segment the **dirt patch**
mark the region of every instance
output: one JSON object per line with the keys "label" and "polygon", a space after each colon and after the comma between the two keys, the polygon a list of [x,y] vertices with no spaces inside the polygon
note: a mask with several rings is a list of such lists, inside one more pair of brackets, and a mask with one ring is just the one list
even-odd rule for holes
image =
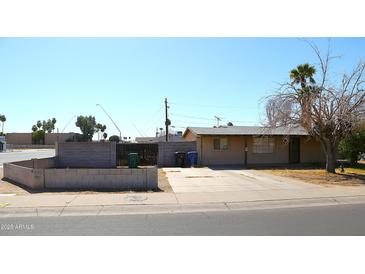
{"label": "dirt patch", "polygon": [[259,171],[269,173],[274,175],[292,178],[315,184],[329,186],[333,185],[348,186],[356,186],[365,185],[365,170],[356,168],[345,168],[345,172],[341,174],[340,169],[336,170],[337,174],[331,174],[327,172],[323,169],[316,169],[275,169],[261,170]]}
{"label": "dirt patch", "polygon": [[166,175],[166,172],[161,169],[158,169],[158,186],[161,191],[169,193],[173,192],[173,190],[170,184]]}
{"label": "dirt patch", "polygon": [[30,194],[28,191],[21,187],[11,183],[1,180],[3,177],[3,168],[0,168],[0,195],[3,194],[8,194],[25,195]]}

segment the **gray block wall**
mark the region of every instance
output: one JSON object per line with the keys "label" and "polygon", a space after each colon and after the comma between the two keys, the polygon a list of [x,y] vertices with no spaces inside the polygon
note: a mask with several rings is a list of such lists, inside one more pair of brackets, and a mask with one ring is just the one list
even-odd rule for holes
{"label": "gray block wall", "polygon": [[[146,167],[135,169],[122,168],[120,169],[77,169],[41,168],[30,168],[26,166],[32,166],[33,162],[31,159],[28,163],[18,162],[23,165],[18,165],[13,163],[9,164],[4,164],[4,177],[7,179],[22,185],[33,190],[42,190],[46,189],[61,190],[116,190],[121,191],[130,190],[136,190],[145,191],[158,189],[158,172],[157,167]],[[43,162],[42,165],[46,166],[47,162]],[[49,158],[49,164],[53,160]]]}
{"label": "gray block wall", "polygon": [[58,166],[61,167],[84,168],[112,168],[116,167],[116,143],[114,142],[97,143],[91,142],[71,142],[67,143],[56,143],[56,157],[58,157]]}
{"label": "gray block wall", "polygon": [[40,190],[44,188],[44,170],[42,169],[35,169],[10,163],[7,163],[3,165],[4,171],[4,178],[9,179],[12,181],[34,190]]}
{"label": "gray block wall", "polygon": [[196,142],[160,142],[159,145],[158,162],[158,166],[163,167],[173,167],[175,164],[175,152],[184,152],[186,153],[192,151],[197,151],[197,146]]}
{"label": "gray block wall", "polygon": [[45,186],[46,189],[59,189],[74,190],[78,189],[93,190],[142,190],[140,191],[154,190],[158,189],[158,176],[157,167],[142,167],[144,168],[132,169],[125,168],[117,169],[48,169],[44,170]]}

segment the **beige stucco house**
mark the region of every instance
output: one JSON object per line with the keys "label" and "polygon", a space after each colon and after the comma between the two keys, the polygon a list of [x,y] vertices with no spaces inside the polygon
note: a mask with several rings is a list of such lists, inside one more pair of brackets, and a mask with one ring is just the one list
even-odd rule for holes
{"label": "beige stucco house", "polygon": [[246,127],[228,126],[226,127],[211,128],[205,127],[188,127],[184,133],[183,136],[186,141],[196,141],[199,158],[199,165],[206,166],[232,165],[249,166],[290,164],[325,163],[325,156],[318,141],[312,138],[304,129],[299,127],[293,128],[284,128]]}

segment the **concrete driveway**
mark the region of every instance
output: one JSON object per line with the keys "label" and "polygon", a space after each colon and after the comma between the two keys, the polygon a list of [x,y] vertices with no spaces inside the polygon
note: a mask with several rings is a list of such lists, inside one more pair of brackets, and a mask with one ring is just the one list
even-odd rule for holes
{"label": "concrete driveway", "polygon": [[17,150],[6,152],[1,152],[0,155],[0,167],[2,167],[4,162],[5,163],[6,163],[18,161],[29,160],[35,158],[39,158],[37,159],[44,158],[55,157],[55,149],[28,149],[26,150]]}
{"label": "concrete driveway", "polygon": [[167,177],[172,188],[175,193],[202,193],[246,191],[259,191],[282,190],[293,190],[291,191],[306,190],[321,189],[324,187],[307,183],[292,179],[271,175],[255,170],[229,169],[213,169],[204,167],[206,168],[164,168]]}

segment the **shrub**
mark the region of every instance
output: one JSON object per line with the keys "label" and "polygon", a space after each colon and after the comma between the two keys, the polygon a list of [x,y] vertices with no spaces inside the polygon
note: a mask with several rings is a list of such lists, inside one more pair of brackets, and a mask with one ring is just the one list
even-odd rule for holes
{"label": "shrub", "polygon": [[352,165],[356,165],[362,153],[365,153],[365,129],[362,129],[362,130],[343,140],[341,142],[339,146],[339,149],[342,155],[348,160],[349,160]]}
{"label": "shrub", "polygon": [[32,133],[32,144],[40,145],[44,145],[45,136],[45,132],[43,130],[39,130]]}
{"label": "shrub", "polygon": [[119,143],[120,139],[119,136],[115,135],[112,135],[109,139],[110,142],[115,142]]}

